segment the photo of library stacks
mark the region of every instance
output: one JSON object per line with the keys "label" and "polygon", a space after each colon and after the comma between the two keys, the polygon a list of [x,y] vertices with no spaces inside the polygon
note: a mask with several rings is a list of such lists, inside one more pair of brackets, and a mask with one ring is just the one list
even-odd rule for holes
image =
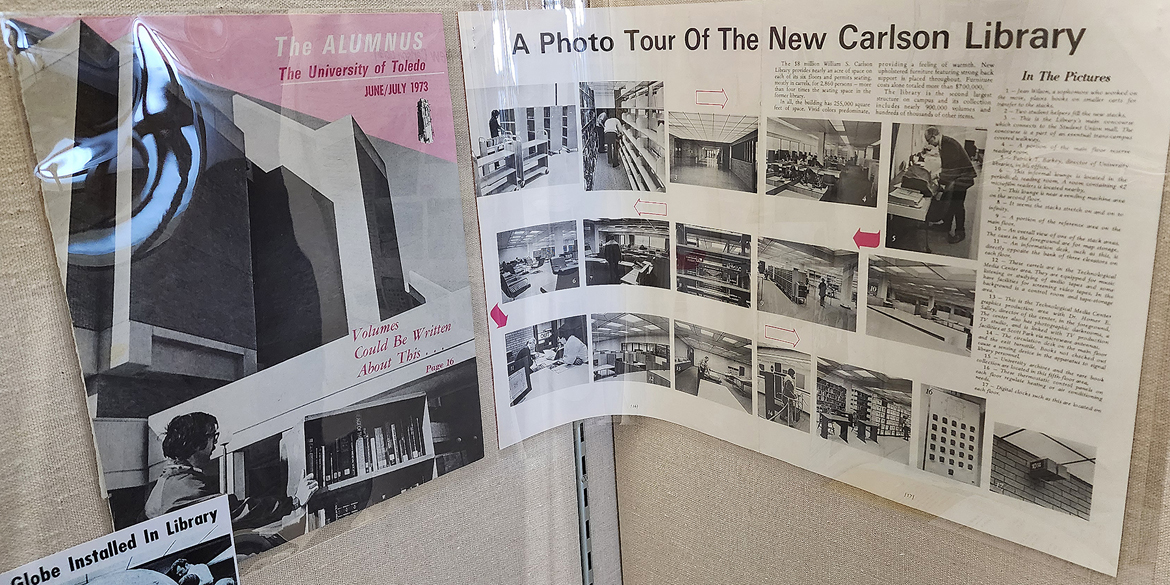
{"label": "photo of library stacks", "polygon": [[962,356],[970,356],[971,350],[976,278],[976,270],[886,257],[871,256],[869,261],[866,333],[872,336]]}
{"label": "photo of library stacks", "polygon": [[588,285],[622,284],[650,286],[669,289],[669,222],[644,219],[599,219],[595,220],[584,220],[584,233],[586,280]]}
{"label": "photo of library stacks", "polygon": [[754,116],[731,115],[702,113],[669,112],[669,125],[671,157],[670,181],[675,183],[755,193],[757,189],[756,147],[758,135],[758,118]]}
{"label": "photo of library stacks", "polygon": [[588,82],[580,84],[582,155],[585,190],[614,190],[665,191],[665,136],[664,87],[661,81],[612,82]]}
{"label": "photo of library stacks", "polygon": [[591,315],[594,381],[625,381],[644,382],[670,388],[669,320],[664,317],[630,313],[609,313]]}
{"label": "photo of library stacks", "polygon": [[468,90],[468,113],[474,160],[474,175],[477,197],[512,191],[524,188],[571,184],[579,181],[580,156],[577,131],[577,114],[571,89],[574,84],[547,84],[487,88]]}
{"label": "photo of library stacks", "polygon": [[821,438],[836,442],[844,442],[857,449],[908,465],[910,449],[910,425],[912,409],[912,381],[905,379],[891,378],[879,372],[837,362],[819,357],[817,387],[818,433]]}
{"label": "photo of library stacks", "polygon": [[758,281],[759,307],[761,311],[782,315],[849,331],[856,330],[857,308],[857,273],[859,253],[765,238],[761,238],[758,259]]}
{"label": "photo of library stacks", "polygon": [[876,207],[879,151],[881,135],[881,123],[871,122],[786,118],[767,118],[767,141],[766,194],[871,207]]}
{"label": "photo of library stacks", "polygon": [[538,294],[578,287],[579,280],[576,224],[572,221],[533,226],[497,233],[497,239],[500,269],[500,279],[504,303]]}
{"label": "photo of library stacks", "polygon": [[810,412],[813,402],[808,383],[813,379],[811,375],[811,356],[788,348],[782,348],[762,344],[757,348],[758,371],[758,415],[762,418],[808,433],[812,423]]}
{"label": "photo of library stacks", "polygon": [[1094,478],[1096,449],[1087,445],[1033,430],[997,423],[993,437],[990,487],[991,491],[1084,519],[1089,521]]}
{"label": "photo of library stacks", "polygon": [[590,357],[585,316],[581,315],[543,323],[504,334],[507,355],[510,405],[514,406],[527,399],[542,396],[561,389],[589,383],[589,363]]}
{"label": "photo of library stacks", "polygon": [[919,450],[919,467],[926,471],[958,481],[976,486],[980,485],[984,421],[986,406],[985,399],[924,384],[923,391],[925,410],[921,444]]}
{"label": "photo of library stacks", "polygon": [[675,321],[674,348],[675,382],[677,390],[729,407],[740,409],[750,414],[752,410],[752,379],[750,375],[752,360],[752,340],[691,323]]}
{"label": "photo of library stacks", "polygon": [[892,135],[892,163],[888,204],[886,247],[974,260],[977,253],[981,207],[981,188],[978,178],[981,174],[987,135],[986,129],[927,125],[911,125],[894,123]]}
{"label": "photo of library stacks", "polygon": [[676,249],[677,291],[744,307],[751,307],[750,281],[751,235],[737,233],[678,223],[676,227],[677,245]]}

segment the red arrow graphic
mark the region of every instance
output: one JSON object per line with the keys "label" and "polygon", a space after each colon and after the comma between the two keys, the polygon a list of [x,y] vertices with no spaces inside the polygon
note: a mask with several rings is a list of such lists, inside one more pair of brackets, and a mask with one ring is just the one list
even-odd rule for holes
{"label": "red arrow graphic", "polygon": [[879,247],[880,239],[880,230],[877,232],[864,232],[858,229],[853,237],[855,243],[858,248],[864,247],[873,248]]}
{"label": "red arrow graphic", "polygon": [[727,102],[727,97],[724,89],[718,90],[696,90],[696,104],[700,105],[719,106],[722,110]]}
{"label": "red arrow graphic", "polygon": [[490,316],[497,325],[497,329],[505,326],[508,320],[507,315],[503,313],[498,304],[496,304],[490,312]]}
{"label": "red arrow graphic", "polygon": [[663,202],[644,201],[639,198],[634,205],[635,210],[639,216],[646,215],[667,216],[667,204]]}
{"label": "red arrow graphic", "polygon": [[769,325],[765,325],[765,336],[766,338],[789,344],[794,347],[798,344],[800,339],[798,334],[795,329],[790,329]]}

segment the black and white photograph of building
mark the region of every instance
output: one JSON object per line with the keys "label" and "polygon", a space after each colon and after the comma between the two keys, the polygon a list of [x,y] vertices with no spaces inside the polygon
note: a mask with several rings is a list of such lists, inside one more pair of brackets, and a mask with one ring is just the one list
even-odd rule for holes
{"label": "black and white photograph of building", "polygon": [[586,317],[582,315],[547,322],[518,329],[505,334],[508,368],[508,375],[511,406],[561,389],[589,383],[590,361],[592,357],[589,350]]}
{"label": "black and white photograph of building", "polygon": [[813,423],[812,410],[814,405],[812,364],[810,355],[785,347],[780,347],[761,341],[757,349],[757,371],[756,384],[757,416],[804,432],[810,432]]}
{"label": "black and white photograph of building", "polygon": [[868,285],[866,334],[873,336],[966,357],[971,355],[972,331],[975,302],[976,271],[972,269],[886,257],[870,256]]}
{"label": "black and white photograph of building", "polygon": [[652,315],[629,313],[592,314],[591,321],[593,348],[593,369],[595,381],[625,381],[644,382],[669,388],[671,371],[670,350],[670,319]]}
{"label": "black and white photograph of building", "polygon": [[990,491],[1087,520],[1090,520],[1096,455],[1095,447],[1040,431],[996,423],[992,446],[992,465]]}
{"label": "black and white photograph of building", "polygon": [[675,320],[674,347],[675,384],[678,390],[719,404],[751,414],[753,397],[752,362],[752,340],[700,325]]}
{"label": "black and white photograph of building", "polygon": [[752,116],[704,113],[669,112],[670,153],[670,182],[675,183],[752,193],[757,192],[757,173],[756,148],[758,136],[758,117]]}
{"label": "black and white photograph of building", "polygon": [[670,289],[670,242],[669,225],[667,221],[636,218],[608,219],[584,220],[585,276],[588,285],[622,284],[647,286]]}
{"label": "black and white photograph of building", "polygon": [[924,408],[920,435],[919,468],[938,475],[979,487],[982,468],[983,441],[985,426],[986,399],[924,384],[923,388]]}
{"label": "black and white photograph of building", "polygon": [[500,284],[504,303],[519,299],[576,287],[580,285],[576,224],[572,221],[538,225],[497,233],[498,256],[500,268]]}
{"label": "black and white photograph of building", "polygon": [[881,123],[833,119],[767,118],[766,195],[772,195],[869,207],[876,207],[879,151],[881,138]]}
{"label": "black and white photograph of building", "polygon": [[982,193],[981,177],[987,138],[987,129],[956,126],[916,125],[894,123],[892,135],[892,150],[886,237],[886,247],[975,260],[981,223]]}
{"label": "black and white photograph of building", "polygon": [[528,85],[474,89],[468,91],[468,114],[471,136],[476,196],[484,196],[523,189],[580,183],[581,177],[581,156],[575,90],[575,83]]}
{"label": "black and white photograph of building", "polygon": [[751,308],[751,235],[687,224],[676,223],[677,244],[676,249],[676,291],[747,308]]}
{"label": "black and white photograph of building", "polygon": [[607,81],[603,82],[585,82],[580,84],[582,158],[585,190],[624,190],[660,192],[665,190],[666,146],[664,96],[664,84],[660,81]]}
{"label": "black and white photograph of building", "polygon": [[857,275],[859,256],[856,251],[840,250],[768,238],[760,238],[757,268],[757,286],[760,310],[849,331],[856,331],[857,309]]}
{"label": "black and white photograph of building", "polygon": [[818,433],[821,438],[836,443],[841,443],[868,453],[909,465],[912,401],[912,382],[906,379],[894,378],[873,370],[841,363],[823,357],[818,359],[817,400]]}

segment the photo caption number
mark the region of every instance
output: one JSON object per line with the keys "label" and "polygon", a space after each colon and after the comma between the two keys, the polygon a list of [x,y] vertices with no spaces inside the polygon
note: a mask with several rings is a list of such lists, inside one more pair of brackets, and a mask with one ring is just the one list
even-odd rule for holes
{"label": "photo caption number", "polygon": [[411,90],[413,93],[426,92],[428,91],[428,81],[415,81],[411,83]]}

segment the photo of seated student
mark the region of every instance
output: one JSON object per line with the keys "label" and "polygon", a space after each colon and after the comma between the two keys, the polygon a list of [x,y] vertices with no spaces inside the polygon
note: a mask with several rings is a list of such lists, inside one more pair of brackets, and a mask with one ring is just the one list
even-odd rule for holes
{"label": "photo of seated student", "polygon": [[823,439],[836,443],[843,443],[860,450],[909,465],[912,402],[912,381],[905,379],[892,378],[876,371],[841,363],[823,357],[818,359],[817,397],[817,433]]}
{"label": "photo of seated student", "polygon": [[497,239],[500,268],[500,283],[504,303],[553,291],[578,287],[579,279],[576,222],[569,221],[528,227],[497,233]]}
{"label": "photo of seated student", "polygon": [[671,160],[670,181],[676,183],[754,193],[757,189],[756,149],[758,133],[758,117],[707,113],[669,112],[669,125]]}
{"label": "photo of seated student", "polygon": [[669,288],[669,247],[670,243],[668,222],[648,219],[599,219],[584,221],[586,279],[587,285],[623,284]]}
{"label": "photo of seated student", "polygon": [[876,207],[878,167],[881,133],[881,123],[830,119],[768,118],[767,143],[766,194],[870,207]]}
{"label": "photo of seated student", "polygon": [[866,334],[876,337],[967,357],[971,355],[972,331],[975,300],[976,271],[971,269],[870,255],[867,303],[868,308]]}
{"label": "photo of seated student", "polygon": [[648,315],[628,313],[609,313],[591,315],[592,338],[594,346],[593,357],[594,381],[621,381],[644,382],[670,388],[669,318]]}
{"label": "photo of seated student", "polygon": [[607,190],[665,191],[664,87],[661,81],[626,82],[607,81],[580,83],[582,154],[585,187],[586,191]]}
{"label": "photo of seated student", "polygon": [[505,334],[511,404],[515,406],[523,401],[569,387],[589,383],[590,358],[585,316],[581,315],[525,327]]}
{"label": "photo of seated student", "polygon": [[892,150],[887,222],[886,247],[975,260],[978,248],[982,190],[980,180],[987,137],[987,129],[930,125],[911,125],[894,123],[892,133]]}
{"label": "photo of seated student", "polygon": [[761,238],[758,258],[757,275],[760,310],[850,331],[856,330],[857,306],[857,278],[858,256],[855,252],[765,238]]}
{"label": "photo of seated student", "polygon": [[677,390],[732,408],[741,410],[750,414],[752,410],[752,340],[695,324],[675,320],[674,348],[675,382]]}
{"label": "photo of seated student", "polygon": [[578,120],[574,94],[575,84],[543,84],[474,89],[468,91],[468,117],[471,133],[475,184],[477,197],[530,188],[580,183],[580,154],[578,141]]}
{"label": "photo of seated student", "polygon": [[676,247],[677,291],[748,308],[751,308],[750,275],[751,253],[751,235],[732,232],[681,223],[676,223],[677,243]]}
{"label": "photo of seated student", "polygon": [[757,413],[759,417],[805,432],[810,432],[812,421],[810,413],[813,405],[811,390],[811,356],[792,349],[761,343],[757,350]]}

